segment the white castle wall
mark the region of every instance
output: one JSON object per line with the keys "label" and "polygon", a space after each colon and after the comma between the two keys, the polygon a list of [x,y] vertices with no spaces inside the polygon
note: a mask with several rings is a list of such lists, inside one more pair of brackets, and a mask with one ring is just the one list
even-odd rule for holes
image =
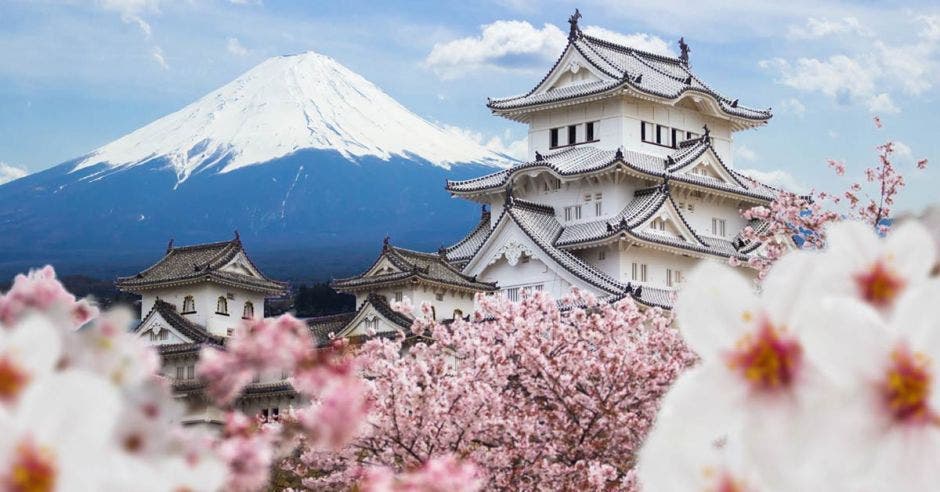
{"label": "white castle wall", "polygon": [[[264,317],[264,296],[255,292],[223,287],[213,284],[204,283],[191,285],[152,290],[142,295],[141,301],[142,317],[146,315],[152,308],[157,298],[175,305],[178,312],[182,313],[185,296],[192,295],[195,303],[195,313],[183,314],[185,318],[205,327],[211,333],[223,336],[227,335],[229,329],[237,327],[242,321],[245,303],[252,302],[254,309],[254,318],[259,319]],[[220,296],[227,297],[228,316],[216,314],[217,301]],[[228,298],[230,293],[233,298]]]}

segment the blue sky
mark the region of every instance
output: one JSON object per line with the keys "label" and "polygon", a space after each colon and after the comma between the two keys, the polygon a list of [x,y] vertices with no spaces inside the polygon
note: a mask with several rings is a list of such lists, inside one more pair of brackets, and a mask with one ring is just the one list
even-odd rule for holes
{"label": "blue sky", "polygon": [[[329,55],[372,81],[415,112],[431,120],[467,129],[493,145],[509,148],[525,134],[523,126],[490,115],[484,104],[486,96],[504,96],[526,91],[539,80],[557,55],[567,17],[577,5],[583,13],[582,25],[619,32],[647,49],[675,50],[675,41],[683,35],[692,47],[692,66],[711,85],[751,106],[775,108],[775,116],[768,127],[737,134],[737,166],[775,174],[781,180],[824,189],[842,189],[850,178],[835,178],[824,163],[829,157],[847,161],[851,178],[874,160],[874,146],[889,138],[901,141],[898,162],[909,178],[901,208],[917,208],[935,201],[934,190],[940,187],[940,170],[912,171],[914,158],[931,158],[933,168],[940,166],[940,139],[936,139],[940,72],[940,6],[929,3],[793,1],[771,2],[702,0],[693,4],[676,0],[651,2],[583,1],[575,3],[514,0],[467,2],[341,2],[253,0],[33,0],[7,0],[0,9],[0,177],[38,171],[87,152],[187,104],[271,56],[313,50]],[[877,113],[886,125],[877,131],[871,120]]]}

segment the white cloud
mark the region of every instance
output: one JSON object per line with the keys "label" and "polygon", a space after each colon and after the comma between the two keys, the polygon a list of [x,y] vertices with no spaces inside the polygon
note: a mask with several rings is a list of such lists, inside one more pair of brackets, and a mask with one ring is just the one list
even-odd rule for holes
{"label": "white cloud", "polygon": [[169,65],[166,61],[164,54],[162,50],[159,46],[155,46],[151,52],[152,56],[164,70],[169,69]]}
{"label": "white cloud", "polygon": [[130,24],[136,24],[141,30],[147,39],[151,39],[152,31],[150,24],[144,20],[143,15],[150,12],[158,12],[159,0],[100,0],[99,3],[103,9],[120,13],[123,21]]}
{"label": "white cloud", "polygon": [[585,34],[602,39],[652,53],[668,56],[675,56],[674,52],[670,49],[669,43],[659,37],[645,33],[623,34],[599,27],[595,26],[587,26],[583,31]]}
{"label": "white cloud", "polygon": [[846,17],[840,20],[821,19],[810,17],[804,26],[790,26],[788,30],[787,37],[791,39],[814,39],[832,35],[852,33],[864,36],[867,36],[871,34],[870,30],[863,26],[857,18],[853,17]]}
{"label": "white cloud", "polygon": [[[526,70],[542,70],[559,56],[567,42],[567,34],[555,25],[547,24],[538,29],[528,22],[501,20],[482,26],[480,36],[472,36],[435,44],[425,60],[426,65],[443,79],[453,79],[481,69]],[[589,26],[584,29],[585,33],[659,54],[671,54],[667,43],[658,37],[642,33],[626,35],[617,33],[595,26]]]}
{"label": "white cloud", "polygon": [[907,161],[913,160],[913,153],[911,148],[905,143],[901,141],[894,141],[893,144],[894,153],[900,158]]}
{"label": "white cloud", "polygon": [[780,169],[769,171],[765,171],[754,169],[738,169],[739,172],[756,180],[765,184],[792,192],[797,193],[802,193],[806,192],[807,188],[789,173]]}
{"label": "white cloud", "polygon": [[242,45],[238,38],[234,37],[229,37],[227,40],[227,45],[226,45],[228,52],[237,56],[244,56],[248,54],[249,50]]}
{"label": "white cloud", "polygon": [[23,177],[30,173],[26,169],[4,163],[5,162],[0,161],[0,185]]}
{"label": "white cloud", "polygon": [[758,156],[756,152],[751,149],[744,144],[736,146],[734,153],[736,157],[744,161],[752,162],[757,160]]}
{"label": "white cloud", "polygon": [[523,161],[527,159],[528,149],[528,137],[523,137],[513,141],[512,134],[508,129],[502,136],[497,135],[487,136],[480,132],[445,124],[443,127],[448,131],[463,136],[472,140],[492,151],[506,155],[516,160]]}
{"label": "white cloud", "polygon": [[872,113],[878,114],[895,113],[901,112],[899,108],[895,105],[889,94],[885,93],[882,93],[869,97],[867,101],[868,110]]}
{"label": "white cloud", "polygon": [[919,95],[933,88],[940,75],[940,16],[919,16],[908,19],[923,26],[920,31],[912,31],[914,38],[903,43],[893,44],[875,38],[856,21],[825,22],[814,19],[799,33],[805,38],[818,37],[833,33],[853,33],[857,36],[847,48],[855,53],[832,55],[826,58],[800,58],[791,61],[780,58],[760,61],[759,66],[779,73],[778,82],[804,92],[819,92],[843,104],[857,104],[874,113],[898,113],[900,109],[891,93],[900,92],[913,96]]}
{"label": "white cloud", "polygon": [[806,108],[804,104],[800,100],[796,98],[789,98],[782,101],[779,106],[782,112],[787,113],[793,114],[799,117],[801,117],[805,114]]}

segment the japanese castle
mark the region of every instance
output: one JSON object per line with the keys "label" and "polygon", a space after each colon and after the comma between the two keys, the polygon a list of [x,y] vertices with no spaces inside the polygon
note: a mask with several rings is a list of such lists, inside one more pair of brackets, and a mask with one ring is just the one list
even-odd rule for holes
{"label": "japanese castle", "polygon": [[336,336],[360,335],[407,328],[404,323],[383,317],[388,301],[409,297],[414,304],[429,303],[440,320],[472,312],[472,293],[497,291],[516,301],[524,292],[545,290],[558,299],[575,287],[613,301],[629,295],[644,305],[670,308],[684,274],[703,258],[727,261],[731,256],[745,263],[761,246],[740,237],[744,227],[761,228],[763,223],[742,219],[741,210],[771,202],[777,190],[733,170],[733,133],[765,125],[771,117],[770,110],[750,108],[714,90],[692,73],[687,44],[681,39],[678,59],[650,53],[584,34],[579,28],[580,12],[571,17],[568,44],[543,79],[524,95],[487,100],[492,113],[528,125],[528,160],[510,168],[470,180],[447,182],[446,189],[454,196],[477,202],[484,209],[479,222],[462,240],[433,254],[409,251],[385,243],[377,261],[359,277],[334,280],[334,289],[355,294],[359,311]]}
{"label": "japanese castle", "polygon": [[[211,405],[205,394],[205,383],[196,377],[195,367],[203,347],[224,348],[224,343],[245,321],[264,318],[264,298],[282,296],[286,291],[286,284],[267,278],[248,257],[236,232],[235,238],[229,241],[178,247],[170,241],[164,256],[150,267],[132,276],[118,278],[115,285],[123,291],[140,295],[142,319],[135,329],[136,334],[155,346],[161,359],[161,372],[171,383],[175,395],[187,405],[183,423],[193,425],[222,425],[223,414]],[[289,383],[287,374],[278,373],[258,377],[243,391],[235,405],[244,412],[274,419],[293,402],[297,395]]]}
{"label": "japanese castle", "polygon": [[[612,301],[629,297],[646,306],[669,309],[686,273],[701,259],[738,259],[743,264],[762,247],[741,237],[745,226],[760,230],[764,223],[742,219],[741,210],[770,203],[778,191],[733,169],[733,133],[765,125],[772,116],[769,110],[749,108],[707,86],[691,70],[688,45],[681,38],[679,58],[649,53],[584,34],[578,27],[579,11],[572,15],[567,45],[547,74],[526,94],[487,101],[492,113],[528,125],[528,159],[512,167],[470,180],[446,182],[448,193],[481,204],[480,220],[463,239],[434,253],[398,248],[386,237],[378,258],[362,275],[332,281],[333,289],[357,296],[355,312],[309,319],[307,323],[321,346],[338,337],[359,338],[409,333],[414,319],[393,309],[392,302],[410,300],[415,307],[428,303],[432,316],[442,321],[472,314],[477,293],[501,295],[516,301],[530,291],[545,291],[558,298],[577,288]],[[267,278],[247,256],[237,235],[232,241],[174,248],[171,241],[162,260],[136,275],[117,279],[118,288],[141,295],[143,318],[136,332],[158,346],[166,374],[179,395],[190,403],[189,423],[218,423],[218,416],[202,394],[204,385],[194,377],[194,369],[201,347],[221,346],[243,320],[264,317],[264,298],[284,295],[287,285]],[[236,403],[244,410],[275,419],[297,397],[284,374],[271,374],[254,381]]]}

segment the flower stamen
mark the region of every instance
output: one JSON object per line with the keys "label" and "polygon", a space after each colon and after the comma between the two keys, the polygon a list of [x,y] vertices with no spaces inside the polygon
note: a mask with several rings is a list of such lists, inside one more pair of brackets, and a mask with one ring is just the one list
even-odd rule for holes
{"label": "flower stamen", "polygon": [[727,361],[729,368],[738,372],[757,390],[768,391],[790,386],[795,379],[802,353],[801,346],[797,340],[787,337],[783,333],[765,320],[758,331],[747,335],[738,342],[736,349],[731,352]]}
{"label": "flower stamen", "polygon": [[29,374],[25,371],[14,361],[8,357],[0,356],[0,402],[5,403],[9,403],[15,400],[16,398],[25,387],[29,380]]}
{"label": "flower stamen", "polygon": [[29,441],[24,441],[17,446],[9,475],[6,479],[4,489],[13,492],[50,492],[55,489],[57,472],[54,456],[50,451],[39,448]]}
{"label": "flower stamen", "polygon": [[867,271],[856,275],[855,280],[862,298],[867,302],[879,308],[885,308],[891,305],[905,286],[904,280],[886,266],[883,260],[879,260]]}
{"label": "flower stamen", "polygon": [[912,352],[906,347],[902,346],[894,350],[891,355],[890,364],[883,383],[883,393],[888,409],[895,421],[905,423],[921,423],[934,421],[933,414],[928,404],[930,395],[932,378],[929,368],[929,359],[921,353]]}

